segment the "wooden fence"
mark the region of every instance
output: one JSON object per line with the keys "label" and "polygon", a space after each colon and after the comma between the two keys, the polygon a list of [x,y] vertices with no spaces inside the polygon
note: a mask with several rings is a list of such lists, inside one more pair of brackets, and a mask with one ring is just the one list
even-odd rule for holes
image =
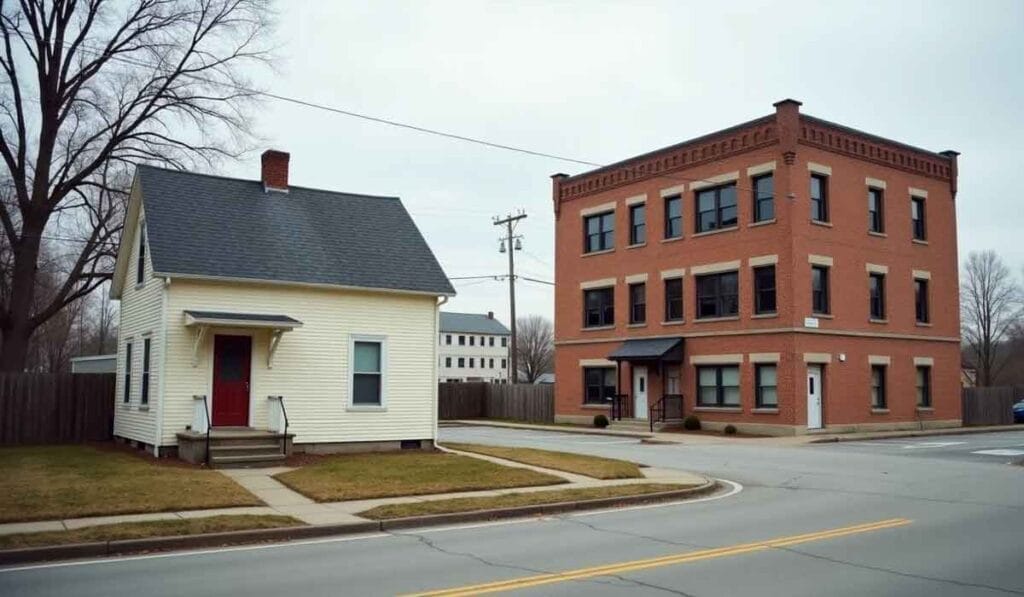
{"label": "wooden fence", "polygon": [[0,444],[67,443],[110,440],[112,436],[115,395],[115,377],[114,373],[88,374],[0,373]]}
{"label": "wooden fence", "polygon": [[539,385],[529,384],[495,384],[483,382],[449,383],[439,383],[439,419],[446,420],[480,418],[490,418],[542,423],[554,421],[554,386],[550,384]]}
{"label": "wooden fence", "polygon": [[1007,425],[1013,423],[1012,406],[1020,397],[1024,397],[1024,386],[1002,386],[998,387],[976,387],[962,388],[962,411],[963,425]]}

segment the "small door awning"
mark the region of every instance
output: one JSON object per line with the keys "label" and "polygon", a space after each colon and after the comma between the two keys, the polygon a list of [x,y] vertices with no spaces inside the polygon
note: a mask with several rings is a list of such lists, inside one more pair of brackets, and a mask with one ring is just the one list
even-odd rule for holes
{"label": "small door awning", "polygon": [[633,339],[625,341],[608,356],[609,361],[661,361],[678,362],[682,360],[683,337],[671,337],[669,338]]}
{"label": "small door awning", "polygon": [[271,331],[271,339],[267,354],[267,367],[272,368],[273,358],[284,333],[303,326],[301,321],[285,315],[186,310],[184,312],[185,326],[191,328],[195,331],[193,341],[193,367],[198,366],[200,350],[208,330],[212,327],[221,328],[231,328],[266,329]]}

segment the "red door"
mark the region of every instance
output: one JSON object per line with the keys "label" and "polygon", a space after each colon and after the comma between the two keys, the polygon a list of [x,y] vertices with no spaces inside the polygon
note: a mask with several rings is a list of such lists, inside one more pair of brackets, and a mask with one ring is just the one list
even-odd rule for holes
{"label": "red door", "polygon": [[242,336],[216,335],[214,339],[214,351],[212,421],[214,426],[247,426],[249,422],[249,391],[251,352],[251,336]]}

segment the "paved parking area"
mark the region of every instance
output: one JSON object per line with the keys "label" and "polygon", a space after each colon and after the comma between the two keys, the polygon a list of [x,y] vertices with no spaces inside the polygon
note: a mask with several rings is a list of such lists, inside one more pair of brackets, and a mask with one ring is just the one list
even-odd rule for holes
{"label": "paved parking area", "polygon": [[1014,431],[995,433],[952,435],[929,437],[874,440],[833,444],[819,444],[812,447],[818,450],[836,450],[845,452],[874,453],[890,456],[996,463],[1015,463],[1024,462],[1024,427],[1019,431]]}

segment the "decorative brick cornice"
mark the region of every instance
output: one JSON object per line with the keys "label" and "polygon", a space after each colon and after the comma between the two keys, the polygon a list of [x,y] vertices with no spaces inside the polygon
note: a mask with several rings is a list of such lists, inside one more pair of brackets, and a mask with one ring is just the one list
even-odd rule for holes
{"label": "decorative brick cornice", "polygon": [[888,140],[815,118],[801,115],[799,143],[882,165],[911,173],[944,181],[950,181],[953,175],[951,159],[945,156]]}
{"label": "decorative brick cornice", "polygon": [[558,180],[556,192],[559,202],[658,177],[672,178],[673,173],[778,143],[778,131],[772,115],[618,163],[569,178]]}

